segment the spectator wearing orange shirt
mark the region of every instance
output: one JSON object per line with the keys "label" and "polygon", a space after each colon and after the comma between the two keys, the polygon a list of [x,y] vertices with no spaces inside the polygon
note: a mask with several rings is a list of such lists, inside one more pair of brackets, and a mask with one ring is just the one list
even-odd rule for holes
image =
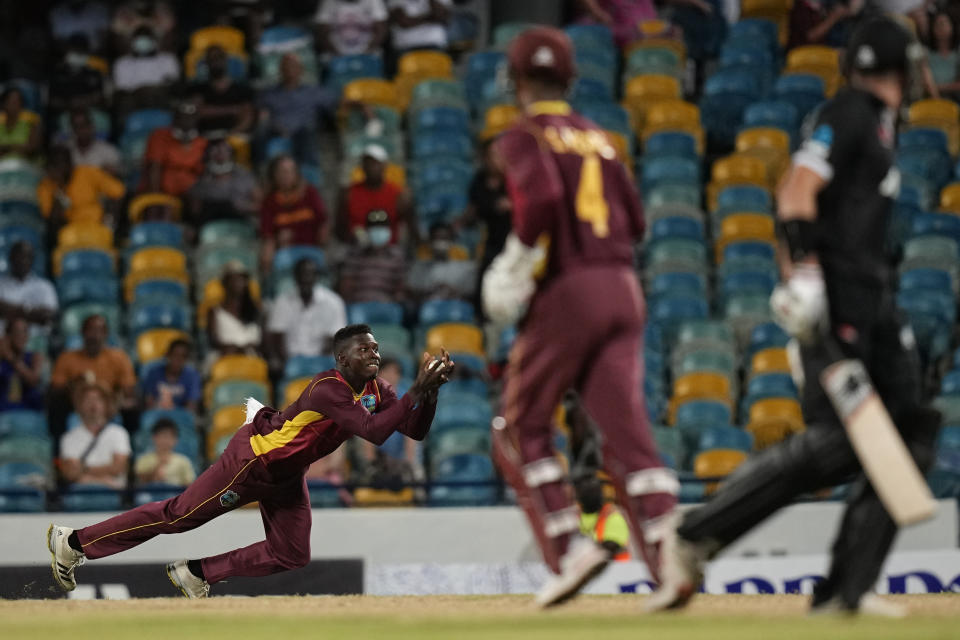
{"label": "spectator wearing orange shirt", "polygon": [[352,185],[341,193],[339,217],[341,238],[345,241],[351,241],[357,230],[361,230],[366,226],[368,213],[380,210],[386,212],[391,230],[390,244],[396,244],[402,240],[402,229],[404,224],[409,225],[411,237],[416,238],[416,232],[411,213],[409,196],[403,188],[385,179],[385,172],[388,155],[383,146],[372,144],[365,147],[361,162],[364,177],[362,181]]}
{"label": "spectator wearing orange shirt", "polygon": [[158,129],[150,135],[145,155],[144,183],[140,189],[152,192],[162,192],[179,197],[188,191],[197,181],[203,172],[205,151],[208,143],[207,139],[199,135],[197,127],[197,106],[194,102],[186,101],[178,106],[171,126]]}
{"label": "spectator wearing orange shirt", "polygon": [[261,208],[261,240],[262,244],[261,263],[264,273],[269,272],[276,249],[294,245],[325,245],[328,238],[328,229],[326,208],[318,191],[304,179],[295,160],[290,155],[280,155],[271,162],[268,170],[269,190]]}
{"label": "spectator wearing orange shirt", "polygon": [[92,166],[74,165],[71,151],[66,146],[53,146],[48,154],[47,174],[37,187],[37,197],[42,213],[56,225],[63,223],[84,222],[103,223],[106,216],[108,224],[117,210],[117,201],[125,194],[125,188],[122,182],[101,169]]}

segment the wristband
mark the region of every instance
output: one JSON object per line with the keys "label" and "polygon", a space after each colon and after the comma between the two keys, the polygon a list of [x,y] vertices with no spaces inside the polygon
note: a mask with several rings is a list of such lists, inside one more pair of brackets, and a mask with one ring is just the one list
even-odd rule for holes
{"label": "wristband", "polygon": [[816,252],[819,247],[819,230],[815,223],[808,220],[793,219],[779,222],[781,234],[787,246],[790,257],[793,262],[798,262]]}

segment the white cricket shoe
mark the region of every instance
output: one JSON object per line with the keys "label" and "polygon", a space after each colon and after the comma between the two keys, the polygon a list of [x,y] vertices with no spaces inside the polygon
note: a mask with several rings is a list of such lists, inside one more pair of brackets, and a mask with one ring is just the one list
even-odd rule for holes
{"label": "white cricket shoe", "polygon": [[179,560],[166,565],[166,571],[170,580],[181,592],[186,597],[191,599],[198,598],[205,598],[209,597],[210,586],[208,582],[195,576],[188,568],[187,560]]}
{"label": "white cricket shoe", "polygon": [[660,541],[660,573],[661,583],[658,589],[644,601],[644,611],[654,612],[680,608],[686,605],[703,583],[704,576],[703,569],[708,557],[708,552],[704,545],[700,545],[680,538],[675,531],[672,531]]}
{"label": "white cricket shoe", "polygon": [[551,578],[541,589],[534,600],[538,606],[544,608],[560,604],[573,597],[591,580],[602,572],[612,559],[610,551],[584,536],[576,535],[571,540],[567,552],[560,560],[561,573]]}
{"label": "white cricket shoe", "polygon": [[52,557],[51,565],[54,579],[58,586],[65,591],[72,591],[77,587],[74,572],[76,567],[84,564],[86,558],[83,553],[75,550],[68,544],[68,538],[74,532],[72,528],[51,524],[47,533],[47,545]]}

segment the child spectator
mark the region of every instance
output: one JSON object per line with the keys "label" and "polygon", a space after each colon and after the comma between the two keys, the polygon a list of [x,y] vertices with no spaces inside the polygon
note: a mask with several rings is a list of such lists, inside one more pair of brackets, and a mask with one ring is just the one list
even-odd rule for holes
{"label": "child spectator", "polygon": [[7,322],[4,335],[0,342],[0,411],[12,409],[30,409],[40,411],[44,406],[44,391],[42,383],[42,375],[45,359],[41,353],[28,351],[29,325],[24,317],[15,317]]}
{"label": "child spectator", "polygon": [[70,484],[87,484],[104,485],[119,489],[126,488],[129,457],[131,452],[129,436],[124,427],[108,422],[113,410],[111,394],[101,385],[85,381],[78,387],[73,395],[76,411],[80,419],[80,425],[64,434],[60,442],[61,475]]}
{"label": "child spectator", "polygon": [[196,476],[194,468],[188,457],[174,451],[178,440],[178,427],[173,421],[167,418],[161,418],[155,422],[151,429],[151,433],[154,449],[137,457],[134,466],[134,472],[138,484],[160,484],[184,487],[192,483]]}
{"label": "child spectator", "polygon": [[196,369],[189,364],[192,348],[188,341],[181,339],[170,342],[164,363],[151,368],[143,381],[144,405],[147,409],[165,409],[184,408],[196,413],[201,396],[201,378]]}

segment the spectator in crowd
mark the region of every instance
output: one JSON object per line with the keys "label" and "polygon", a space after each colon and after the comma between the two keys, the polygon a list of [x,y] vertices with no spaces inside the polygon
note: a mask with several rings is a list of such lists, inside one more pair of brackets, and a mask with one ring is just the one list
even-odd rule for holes
{"label": "spectator in crowd", "polygon": [[9,87],[0,96],[0,108],[0,158],[15,156],[31,159],[39,152],[42,136],[41,122],[38,115],[25,109],[23,93],[17,87]]}
{"label": "spectator in crowd", "polygon": [[[56,360],[50,382],[54,398],[58,395],[69,397],[69,388],[81,380],[101,386],[113,396],[119,398],[121,407],[128,408],[136,405],[136,378],[131,360],[122,349],[107,346],[109,332],[106,317],[95,314],[86,317],[81,327],[83,346],[78,349],[64,351]],[[52,400],[50,404],[55,405],[57,400]]]}
{"label": "spectator in crowd", "polygon": [[192,348],[189,341],[182,339],[177,339],[171,342],[167,350],[165,361],[161,364],[150,368],[143,381],[144,405],[146,409],[168,409],[181,408],[196,412],[201,398],[201,379],[197,370],[190,363]]}
{"label": "spectator in crowd", "polygon": [[321,51],[335,55],[381,54],[386,36],[388,14],[383,0],[320,0],[314,20],[317,24],[318,40]]}
{"label": "spectator in crowd", "polygon": [[408,287],[414,299],[420,302],[430,299],[456,299],[471,300],[474,294],[477,280],[477,264],[470,259],[451,260],[451,252],[454,248],[454,232],[452,226],[442,221],[432,225],[429,232],[429,258],[416,261],[411,267],[408,279]]}
{"label": "spectator in crowd", "polygon": [[288,52],[282,58],[280,64],[281,81],[277,86],[263,92],[259,98],[261,130],[257,142],[257,156],[264,157],[267,139],[279,136],[290,140],[293,155],[299,163],[316,165],[317,125],[318,113],[325,112],[332,113],[336,107],[336,98],[329,90],[319,86],[306,84],[302,82],[303,66],[296,53]]}
{"label": "spectator in crowd", "polygon": [[203,172],[205,151],[208,144],[207,139],[199,135],[197,128],[197,105],[190,101],[183,101],[177,106],[171,126],[158,129],[149,136],[144,159],[145,165],[143,190],[154,192],[162,192],[181,197],[195,184]]}
{"label": "spectator in crowd", "polygon": [[456,228],[469,227],[479,222],[483,227],[485,241],[477,272],[474,302],[477,309],[483,308],[480,298],[480,280],[489,265],[502,249],[512,228],[512,204],[506,192],[504,177],[495,158],[493,143],[495,139],[491,139],[484,142],[481,149],[481,165],[472,180],[469,190],[469,200],[467,208],[460,220],[455,224]]}
{"label": "spectator in crowd", "polygon": [[164,103],[169,96],[171,87],[180,79],[179,60],[171,53],[159,50],[156,37],[149,27],[141,27],[135,32],[131,45],[131,53],[122,56],[115,61],[113,69],[113,83],[115,90],[115,99],[118,109],[123,112],[138,108],[155,107]]}
{"label": "spectator in crowd", "polygon": [[208,342],[210,349],[208,355],[208,364],[212,365],[220,356],[232,354],[258,355],[261,347],[260,309],[252,293],[249,273],[242,262],[234,260],[225,265],[221,280],[224,292],[224,297],[221,303],[209,310],[207,321]]}
{"label": "spectator in crowd", "polygon": [[295,290],[280,294],[275,298],[267,324],[267,345],[268,359],[274,372],[282,371],[283,363],[289,358],[295,356],[318,356],[331,354],[333,334],[347,323],[345,304],[338,294],[317,283],[317,266],[310,258],[303,258],[294,265]]}
{"label": "spectator in crowd", "polygon": [[931,45],[928,55],[928,59],[934,82],[943,96],[955,99],[960,95],[960,81],[958,81],[958,65],[960,65],[960,54],[958,50],[960,43],[955,23],[948,12],[940,12],[935,17],[932,24]]}
{"label": "spectator in crowd", "polygon": [[259,184],[251,171],[236,162],[234,149],[226,139],[211,140],[207,147],[203,174],[187,193],[188,204],[193,224],[197,227],[212,219],[232,218],[255,219],[261,208],[262,194]]}
{"label": "spectator in crowd", "polygon": [[844,47],[856,17],[862,5],[858,6],[855,2],[840,0],[832,2],[817,0],[797,0],[793,6],[790,16],[789,48],[807,45],[821,44],[836,47]]}
{"label": "spectator in crowd", "polygon": [[[384,464],[383,459],[404,463],[407,471],[413,479],[420,480],[424,478],[420,443],[396,431],[383,444],[378,446],[368,441],[362,441],[362,454],[364,462],[368,469],[373,469],[373,473],[368,473],[368,477],[377,475],[376,468],[393,467],[397,465]],[[393,358],[386,357],[382,359],[379,373],[379,377],[388,382],[395,390],[399,397],[404,394],[409,383],[404,381],[402,375],[402,368],[399,361]]]}
{"label": "spectator in crowd", "polygon": [[83,222],[111,224],[118,210],[118,200],[124,196],[125,186],[121,181],[95,166],[75,166],[70,149],[59,145],[51,148],[47,157],[47,174],[37,186],[37,196],[42,214],[51,220],[55,226],[65,223]]}
{"label": "spectator in crowd", "polygon": [[388,5],[393,47],[398,54],[419,49],[433,49],[444,50],[448,48],[448,34],[447,25],[453,0],[388,0]]}
{"label": "spectator in crowd", "polygon": [[3,318],[22,317],[29,323],[31,335],[48,334],[51,321],[55,318],[58,308],[58,299],[56,291],[51,281],[35,274],[32,270],[35,258],[35,250],[29,242],[20,239],[11,248],[8,255],[9,273],[0,275],[0,314]]}
{"label": "spectator in crowd", "polygon": [[68,147],[71,153],[74,165],[79,165],[96,167],[115,176],[119,176],[121,167],[121,156],[119,150],[112,144],[105,140],[97,138],[93,121],[88,109],[76,109],[70,113],[70,121],[72,132],[72,136],[68,143]]}
{"label": "spectator in crowd", "polygon": [[174,50],[175,38],[176,16],[170,3],[160,0],[135,0],[124,3],[116,9],[111,25],[111,32],[114,39],[114,45],[116,50],[124,52],[136,46],[134,41],[139,33],[150,33],[158,42],[161,49],[170,51]]}
{"label": "spectator in crowd", "polygon": [[42,374],[45,360],[42,353],[28,351],[29,323],[25,318],[18,316],[7,321],[4,335],[0,340],[0,411],[15,409],[30,409],[39,411],[44,409],[44,392]]}
{"label": "spectator in crowd", "polygon": [[[350,440],[342,444],[332,453],[317,460],[309,466],[304,476],[311,485],[323,484],[340,487],[347,481],[349,470],[346,451]],[[352,506],[354,498],[346,488],[338,488],[336,492],[341,506]]]}
{"label": "spectator in crowd", "polygon": [[76,411],[80,419],[80,425],[64,434],[60,441],[60,470],[64,480],[75,485],[103,485],[118,489],[126,488],[129,458],[132,451],[128,432],[122,426],[109,422],[114,412],[111,394],[106,388],[91,382],[83,382],[73,394]]}
{"label": "spectator in crowd", "polygon": [[206,81],[193,84],[187,92],[198,101],[198,126],[201,132],[208,135],[214,132],[221,134],[245,134],[251,132],[255,119],[255,113],[253,105],[254,93],[247,85],[235,82],[228,72],[228,57],[226,51],[217,45],[206,48],[205,57],[208,74]]}
{"label": "spectator in crowd", "polygon": [[260,230],[261,234],[261,264],[263,273],[268,273],[271,267],[274,253],[279,248],[295,245],[306,245],[325,246],[328,238],[328,224],[326,208],[318,191],[304,179],[295,160],[290,155],[280,155],[273,159],[268,168],[268,191],[261,208]]}
{"label": "spectator in crowd", "polygon": [[154,449],[141,455],[135,460],[134,469],[137,483],[142,485],[159,484],[184,487],[192,483],[197,476],[190,460],[186,455],[173,451],[178,442],[179,431],[176,423],[168,418],[160,418],[152,425],[151,432]]}
{"label": "spectator in crowd", "polygon": [[90,64],[89,46],[85,37],[78,34],[71,37],[67,44],[67,49],[63,58],[54,68],[50,81],[49,94],[49,105],[52,110],[60,112],[76,109],[83,109],[93,107],[103,107],[105,103],[105,74]]}
{"label": "spectator in crowd", "polygon": [[50,27],[54,38],[58,43],[69,43],[73,37],[80,36],[88,43],[91,50],[99,52],[106,48],[106,38],[110,25],[110,11],[104,3],[84,0],[68,0],[57,3],[50,11],[49,16]]}
{"label": "spectator in crowd", "polygon": [[625,561],[630,559],[629,546],[629,529],[625,519],[615,504],[605,499],[603,491],[603,482],[595,475],[578,478],[573,482],[577,501],[580,507],[580,530],[581,534],[598,542],[610,551],[615,561]]}
{"label": "spectator in crowd", "polygon": [[386,213],[391,232],[389,240],[389,244],[396,244],[402,241],[402,230],[406,225],[411,236],[416,238],[416,231],[411,209],[409,194],[401,187],[385,179],[385,172],[388,155],[386,151],[381,145],[371,144],[364,149],[361,164],[363,172],[363,179],[342,191],[340,197],[339,225],[341,238],[349,242],[357,232],[363,230],[367,222],[367,215],[373,211],[381,211]]}
{"label": "spectator in crowd", "polygon": [[406,299],[407,262],[401,247],[390,243],[391,234],[390,219],[384,210],[375,210],[368,213],[366,226],[357,233],[355,246],[351,249],[340,268],[339,293],[347,303],[377,301],[403,303]]}

